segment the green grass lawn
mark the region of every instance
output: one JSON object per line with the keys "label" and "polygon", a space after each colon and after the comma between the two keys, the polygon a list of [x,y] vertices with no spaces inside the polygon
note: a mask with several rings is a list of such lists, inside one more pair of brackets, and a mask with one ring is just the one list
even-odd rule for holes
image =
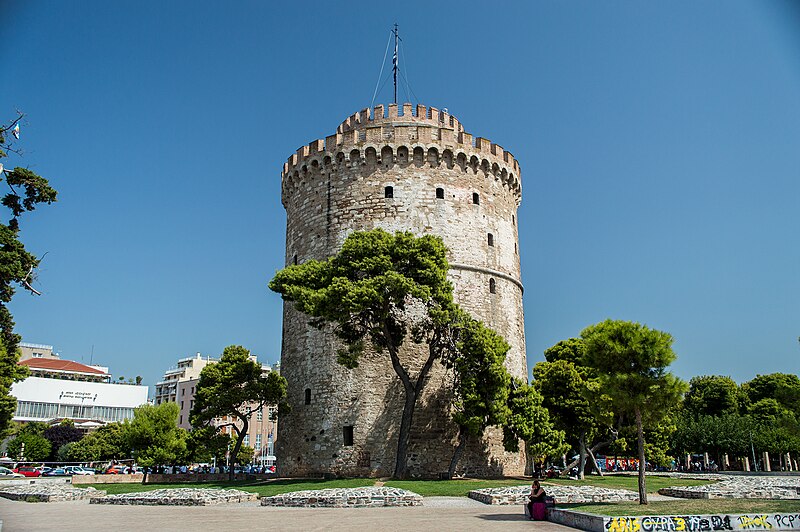
{"label": "green grass lawn", "polygon": [[[586,485],[614,489],[627,489],[638,493],[638,477],[634,476],[607,475],[603,477],[593,476],[586,476],[583,481],[564,479],[548,479],[542,483],[547,483],[563,485]],[[695,486],[713,483],[715,481],[705,480],[673,478],[661,476],[648,475],[646,482],[647,493],[654,493],[663,488],[673,486]]]}
{"label": "green grass lawn", "polygon": [[744,499],[694,499],[696,500],[656,501],[646,505],[635,503],[597,504],[599,503],[557,505],[557,507],[602,515],[615,516],[658,515],[702,515],[726,513],[738,514],[753,513],[795,513],[800,511],[800,501]]}

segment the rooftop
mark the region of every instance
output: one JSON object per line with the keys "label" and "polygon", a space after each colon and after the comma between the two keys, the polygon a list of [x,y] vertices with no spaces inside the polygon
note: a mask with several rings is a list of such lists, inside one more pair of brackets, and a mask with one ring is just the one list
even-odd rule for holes
{"label": "rooftop", "polygon": [[35,358],[31,358],[19,362],[20,365],[27,366],[32,369],[66,372],[81,373],[97,375],[108,375],[108,373],[97,368],[73,361],[57,359]]}

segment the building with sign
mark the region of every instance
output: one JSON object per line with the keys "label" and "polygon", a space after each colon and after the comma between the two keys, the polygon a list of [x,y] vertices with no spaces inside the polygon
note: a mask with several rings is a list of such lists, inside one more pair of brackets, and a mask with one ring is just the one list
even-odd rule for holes
{"label": "building with sign", "polygon": [[111,375],[106,366],[86,365],[75,361],[63,360],[53,352],[52,346],[24,343],[33,353],[18,363],[30,368],[31,376],[22,381],[12,384],[11,393],[18,401],[13,420],[20,422],[52,422],[64,419],[73,420],[78,427],[89,429],[110,423],[133,418],[133,409],[147,403],[149,388],[144,386],[111,382]]}

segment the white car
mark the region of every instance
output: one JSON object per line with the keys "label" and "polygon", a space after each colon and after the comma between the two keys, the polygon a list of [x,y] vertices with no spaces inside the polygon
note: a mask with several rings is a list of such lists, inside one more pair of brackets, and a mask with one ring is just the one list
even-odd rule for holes
{"label": "white car", "polygon": [[95,471],[92,469],[79,466],[66,466],[64,469],[67,475],[94,475]]}
{"label": "white car", "polygon": [[13,472],[11,469],[4,467],[0,466],[0,478],[24,478],[24,475],[17,473]]}

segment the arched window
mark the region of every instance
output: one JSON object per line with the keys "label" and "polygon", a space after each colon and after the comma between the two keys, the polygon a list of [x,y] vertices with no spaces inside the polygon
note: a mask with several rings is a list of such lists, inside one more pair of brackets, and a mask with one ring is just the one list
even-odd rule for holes
{"label": "arched window", "polygon": [[476,192],[472,194],[472,203],[477,205],[481,203],[480,202],[479,194]]}
{"label": "arched window", "polygon": [[494,278],[490,278],[489,283],[489,290],[491,294],[495,294],[496,292],[496,282]]}
{"label": "arched window", "polygon": [[385,198],[393,198],[393,187],[391,186],[386,186],[384,191],[385,195]]}
{"label": "arched window", "polygon": [[444,199],[444,189],[442,188],[437,188],[436,191],[436,199]]}
{"label": "arched window", "polygon": [[494,247],[494,238],[492,233],[488,233],[488,244],[490,247]]}
{"label": "arched window", "polygon": [[311,403],[311,390],[310,388],[306,388],[305,391],[305,403],[306,405],[310,405]]}

